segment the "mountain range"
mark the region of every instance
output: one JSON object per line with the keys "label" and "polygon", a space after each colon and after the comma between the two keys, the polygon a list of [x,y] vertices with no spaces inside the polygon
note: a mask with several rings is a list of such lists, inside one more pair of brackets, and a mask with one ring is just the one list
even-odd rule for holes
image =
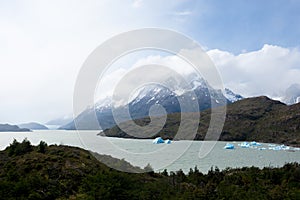
{"label": "mountain range", "polygon": [[[278,101],[273,100],[262,95],[261,97],[249,98],[238,101],[231,104],[227,105],[227,111],[225,123],[222,131],[219,140],[224,141],[250,141],[255,140],[260,142],[279,143],[296,146],[300,146],[300,103],[292,105],[287,105]],[[165,139],[168,138],[173,139],[179,127],[181,115],[180,113],[173,113],[167,115],[167,121],[162,130],[155,135],[147,138],[154,138],[159,136]],[[201,116],[197,133],[194,139],[197,140],[204,140],[206,133],[208,129],[211,115],[211,108],[201,112]],[[123,132],[118,126],[114,126],[113,128],[104,130],[104,131],[101,135],[116,137],[132,138],[133,137]],[[135,120],[136,123],[140,125],[145,125],[149,123],[149,117],[146,118]],[[125,122],[122,125],[130,129],[130,125]],[[186,135],[190,132],[189,127],[185,127]],[[194,113],[190,113],[190,117],[194,117]]]}
{"label": "mountain range", "polygon": [[0,132],[25,132],[30,131],[30,129],[24,128],[20,128],[20,127],[16,125],[4,124],[0,124]]}
{"label": "mountain range", "polygon": [[[201,111],[214,107],[223,106],[235,102],[244,98],[240,95],[236,94],[229,89],[225,89],[224,93],[220,90],[214,89],[203,79],[198,78],[192,80],[189,84],[193,87],[190,89],[181,88],[174,91],[160,85],[151,85],[141,88],[129,102],[128,104],[119,106],[114,108],[117,113],[121,113],[118,116],[121,122],[129,120],[124,114],[126,110],[126,106],[128,106],[130,113],[132,119],[137,119],[149,116],[149,111],[152,106],[158,104],[164,107],[166,114],[182,112],[179,99],[189,99],[190,102],[194,101],[198,101],[198,109]],[[111,98],[107,98],[96,103],[94,107],[85,110],[75,118],[76,126],[74,120],[66,125],[60,127],[60,129],[72,130],[76,129],[85,130],[99,130],[99,124],[103,130],[110,128],[116,125],[112,110],[113,107]],[[93,124],[94,118],[93,119],[94,113],[96,113],[97,118],[97,122]],[[195,109],[187,107],[186,111],[192,111]],[[190,93],[194,91],[195,97]]]}
{"label": "mountain range", "polygon": [[21,128],[26,128],[32,130],[48,130],[48,128],[44,125],[34,122],[29,122],[31,123],[25,123],[17,125]]}
{"label": "mountain range", "polygon": [[300,84],[292,84],[291,86],[286,89],[284,97],[282,99],[283,102],[289,105],[296,104],[294,103],[299,103],[300,101]]}

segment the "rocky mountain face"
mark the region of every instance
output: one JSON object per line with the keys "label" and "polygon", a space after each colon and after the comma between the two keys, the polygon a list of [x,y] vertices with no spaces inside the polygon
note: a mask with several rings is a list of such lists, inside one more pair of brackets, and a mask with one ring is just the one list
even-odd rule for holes
{"label": "rocky mountain face", "polygon": [[[130,102],[126,105],[116,107],[115,110],[122,122],[129,120],[126,116],[121,114],[126,111],[125,107],[128,106],[129,111],[132,119],[137,119],[149,116],[149,111],[152,106],[157,105],[163,106],[167,114],[183,112],[180,105],[180,100],[187,99],[191,104],[185,107],[184,112],[191,112],[195,110],[195,107],[190,106],[195,100],[198,103],[200,111],[214,107],[223,106],[239,100],[243,98],[242,96],[234,93],[230,90],[226,89],[224,94],[219,90],[213,89],[204,79],[193,79],[190,84],[192,89],[180,88],[173,91],[165,87],[158,85],[151,85],[140,89]],[[59,128],[62,129],[72,130],[76,129],[89,130],[93,129],[99,130],[99,124],[103,130],[104,129],[110,128],[116,125],[113,115],[112,110],[111,98],[107,98],[99,102],[92,108],[88,108],[75,119],[76,123],[73,121]],[[97,121],[96,123],[93,116],[94,114],[94,108],[97,117]],[[196,95],[192,95],[193,92]]]}
{"label": "rocky mountain face", "polygon": [[243,99],[244,97],[240,95],[235,93],[229,89],[227,88],[225,88],[225,97],[232,103]]}

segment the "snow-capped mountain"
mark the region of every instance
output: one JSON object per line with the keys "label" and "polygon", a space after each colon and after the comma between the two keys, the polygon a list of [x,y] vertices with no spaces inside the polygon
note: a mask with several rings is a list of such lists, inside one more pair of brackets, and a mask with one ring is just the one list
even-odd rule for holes
{"label": "snow-capped mountain", "polygon": [[[201,111],[213,107],[225,105],[239,100],[243,98],[242,96],[234,93],[230,90],[226,89],[224,94],[219,90],[214,89],[203,79],[194,77],[190,83],[189,88],[182,88],[181,85],[172,85],[172,90],[161,85],[153,84],[141,88],[133,97],[128,104],[129,109],[132,120],[149,116],[149,111],[152,106],[158,104],[164,107],[166,113],[173,113],[185,111],[186,112],[192,112],[196,109],[192,107],[193,101],[198,101],[198,109]],[[91,116],[96,110],[97,119],[102,129],[110,128],[116,124],[112,112],[112,107],[111,98],[106,98],[96,103],[94,108],[87,109],[76,118],[76,127],[79,129],[96,129],[99,127],[91,124],[91,120]],[[184,99],[190,101],[191,105],[186,106],[183,111],[180,105],[180,99]],[[65,129],[75,129],[75,124],[72,122],[60,128]],[[114,109],[119,113],[123,113],[125,105]],[[128,120],[125,116],[124,121]],[[121,120],[124,116],[120,116]],[[192,95],[194,92],[195,96]]]}
{"label": "snow-capped mountain", "polygon": [[225,88],[225,97],[232,103],[243,99],[243,97],[241,95],[237,94],[234,93],[234,92],[227,88]]}
{"label": "snow-capped mountain", "polygon": [[111,97],[107,97],[99,101],[95,104],[95,109],[100,112],[105,110],[106,109],[111,109],[112,103],[112,99]]}
{"label": "snow-capped mountain", "polygon": [[288,88],[287,88],[285,92],[285,96],[282,99],[282,101],[288,105],[295,104],[300,102],[300,84],[293,84]]}

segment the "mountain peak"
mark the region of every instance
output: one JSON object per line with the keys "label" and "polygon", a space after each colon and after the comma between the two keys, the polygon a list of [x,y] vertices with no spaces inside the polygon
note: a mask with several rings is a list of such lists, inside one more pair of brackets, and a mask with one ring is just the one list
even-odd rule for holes
{"label": "mountain peak", "polygon": [[[124,113],[124,110],[128,105],[130,113],[132,119],[137,119],[149,116],[149,111],[151,107],[158,104],[165,108],[166,113],[191,112],[202,111],[214,107],[222,106],[239,100],[243,98],[242,96],[234,93],[228,89],[226,91],[226,98],[220,89],[218,90],[211,87],[204,79],[196,77],[192,77],[188,85],[175,83],[176,81],[170,79],[167,81],[174,83],[170,89],[165,86],[160,84],[154,84],[146,85],[135,91],[128,103],[118,106],[113,105],[109,97],[95,104],[97,119],[102,129],[110,128],[116,124],[113,115],[112,109],[114,108],[116,112]],[[94,117],[91,117],[92,111],[87,109],[79,115],[77,116],[76,120],[77,124],[84,124],[84,129],[89,129],[91,123],[90,120]],[[60,128],[65,129],[75,129],[75,123],[73,122]],[[180,100],[184,100],[191,102],[183,107],[180,104]],[[124,119],[128,120],[128,117],[122,116]],[[191,103],[198,101],[198,104]]]}
{"label": "mountain peak", "polygon": [[228,100],[232,102],[232,103],[243,99],[245,97],[243,97],[239,94],[234,93],[233,91],[227,88],[225,88],[225,96]]}
{"label": "mountain peak", "polygon": [[300,84],[294,83],[296,84],[289,85],[291,86],[286,89],[284,98],[282,98],[282,101],[289,105],[293,104],[298,103],[300,102]]}

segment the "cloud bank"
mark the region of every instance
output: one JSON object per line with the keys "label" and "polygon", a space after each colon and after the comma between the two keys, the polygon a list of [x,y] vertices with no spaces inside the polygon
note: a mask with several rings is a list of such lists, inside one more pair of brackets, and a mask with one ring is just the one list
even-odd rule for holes
{"label": "cloud bank", "polygon": [[207,52],[219,70],[225,86],[247,97],[263,95],[266,95],[272,98],[277,98],[282,97],[289,86],[295,83],[300,83],[300,52],[298,48],[286,48],[278,46],[265,44],[260,50],[235,55],[229,52],[216,49]]}
{"label": "cloud bank", "polygon": [[[237,93],[241,94],[245,97],[249,97],[265,95],[272,98],[282,100],[284,97],[287,88],[296,83],[300,85],[300,52],[298,48],[286,48],[278,46],[265,44],[261,49],[236,55],[232,53],[218,49],[208,50],[207,53],[214,63],[219,73],[225,87],[230,89]],[[118,68],[105,76],[101,82],[101,88],[98,92],[98,99],[101,99],[107,96],[111,96],[115,86],[129,70],[141,66],[155,64],[166,66],[189,79],[195,76],[191,76],[195,72],[190,65],[179,57],[174,55],[149,55],[143,57],[141,56],[126,69],[124,68]],[[165,77],[161,75],[161,80],[164,80]],[[130,84],[135,84],[134,79]],[[122,65],[127,64],[124,61]],[[160,76],[159,72],[156,76]]]}

